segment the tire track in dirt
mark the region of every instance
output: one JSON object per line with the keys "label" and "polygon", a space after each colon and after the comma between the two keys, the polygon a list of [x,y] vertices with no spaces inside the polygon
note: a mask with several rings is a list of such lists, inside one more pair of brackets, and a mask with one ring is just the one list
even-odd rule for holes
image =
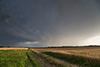
{"label": "tire track in dirt", "polygon": [[56,66],[52,65],[49,63],[44,59],[43,59],[35,53],[31,51],[32,54],[37,60],[41,65],[43,67],[54,67]]}

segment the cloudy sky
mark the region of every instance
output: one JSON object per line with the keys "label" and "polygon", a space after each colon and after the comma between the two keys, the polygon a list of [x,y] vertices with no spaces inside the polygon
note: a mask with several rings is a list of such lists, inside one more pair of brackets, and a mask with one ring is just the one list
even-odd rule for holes
{"label": "cloudy sky", "polygon": [[7,46],[30,46],[34,47],[49,46],[73,46],[92,45],[99,45],[100,43],[100,0],[0,0],[0,45]]}

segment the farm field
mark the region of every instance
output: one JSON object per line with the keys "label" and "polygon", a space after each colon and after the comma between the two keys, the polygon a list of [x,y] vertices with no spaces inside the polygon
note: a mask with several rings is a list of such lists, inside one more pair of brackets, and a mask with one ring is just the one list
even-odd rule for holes
{"label": "farm field", "polygon": [[[0,53],[0,67],[32,67],[36,66],[33,64],[37,62],[35,61],[30,61],[29,56],[27,56],[28,51],[26,50],[3,50],[5,51],[1,50]],[[38,65],[39,65],[39,64],[38,63]],[[34,65],[35,66],[33,66],[33,65]]]}
{"label": "farm field", "polygon": [[[32,66],[29,62],[28,58],[26,54],[26,51],[22,51],[18,50],[16,51],[11,51],[7,50],[5,51],[0,51],[0,67],[28,67],[28,66],[32,67]],[[26,63],[27,63],[27,64],[26,65]]]}
{"label": "farm field", "polygon": [[44,48],[34,49],[45,54],[53,57],[56,58],[66,61],[67,61],[74,64],[78,64],[79,66],[92,67],[100,67],[100,47],[82,47],[78,48]]}
{"label": "farm field", "polygon": [[84,47],[80,48],[2,48],[0,51],[0,67],[100,67],[100,47]]}
{"label": "farm field", "polygon": [[69,64],[71,63],[66,63],[62,61],[52,57],[48,55],[42,53],[35,50],[33,51],[32,49],[28,49],[28,47],[26,51],[26,49],[15,48],[11,49],[13,48],[2,48],[2,50],[0,50],[0,67],[79,67],[77,65]]}
{"label": "farm field", "polygon": [[53,52],[60,53],[73,55],[82,56],[94,58],[100,59],[100,47],[82,47],[78,48],[44,48],[34,49],[40,52]]}

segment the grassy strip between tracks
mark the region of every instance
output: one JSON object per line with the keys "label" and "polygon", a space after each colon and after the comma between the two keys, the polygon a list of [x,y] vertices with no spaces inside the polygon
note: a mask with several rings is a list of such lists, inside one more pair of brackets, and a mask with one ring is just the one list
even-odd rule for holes
{"label": "grassy strip between tracks", "polygon": [[34,67],[41,67],[41,63],[40,65],[37,60],[39,59],[35,59],[30,50],[28,50],[28,52],[26,54],[28,58],[33,66]]}

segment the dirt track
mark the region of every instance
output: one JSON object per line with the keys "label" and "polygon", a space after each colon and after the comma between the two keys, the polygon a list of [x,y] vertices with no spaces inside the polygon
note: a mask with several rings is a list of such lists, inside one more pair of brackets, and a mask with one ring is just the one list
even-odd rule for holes
{"label": "dirt track", "polygon": [[[52,57],[48,55],[44,54],[41,53],[36,51],[34,54],[34,50],[32,50],[32,53],[35,58],[38,59],[38,63],[39,61],[42,66],[43,67],[82,67],[74,64],[72,64],[68,62],[63,61],[63,60]],[[38,56],[41,54],[43,57]],[[46,58],[43,58],[44,57]],[[53,62],[50,62],[51,61]],[[60,66],[60,64],[61,64],[61,65]]]}

